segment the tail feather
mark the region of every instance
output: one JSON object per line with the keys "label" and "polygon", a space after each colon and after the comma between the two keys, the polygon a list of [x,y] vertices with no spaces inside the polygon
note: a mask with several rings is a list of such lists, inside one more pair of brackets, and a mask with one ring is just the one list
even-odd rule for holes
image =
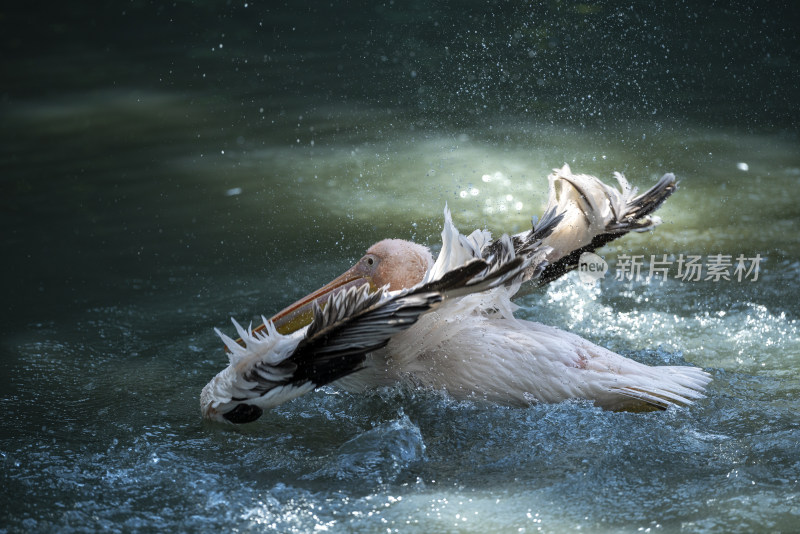
{"label": "tail feather", "polygon": [[620,382],[630,382],[626,385],[611,388],[611,392],[622,396],[630,401],[614,400],[608,400],[609,407],[616,408],[630,409],[635,408],[666,409],[672,406],[688,406],[705,397],[704,393],[706,385],[711,381],[710,375],[701,369],[693,367],[658,366],[647,368],[647,372],[640,375],[630,380],[620,377]]}

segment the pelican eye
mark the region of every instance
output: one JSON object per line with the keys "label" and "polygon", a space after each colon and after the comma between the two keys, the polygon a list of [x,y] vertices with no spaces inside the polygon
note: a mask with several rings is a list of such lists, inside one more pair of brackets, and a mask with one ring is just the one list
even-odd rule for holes
{"label": "pelican eye", "polygon": [[366,260],[367,265],[371,266],[374,265],[375,261],[376,260],[372,257],[367,257]]}

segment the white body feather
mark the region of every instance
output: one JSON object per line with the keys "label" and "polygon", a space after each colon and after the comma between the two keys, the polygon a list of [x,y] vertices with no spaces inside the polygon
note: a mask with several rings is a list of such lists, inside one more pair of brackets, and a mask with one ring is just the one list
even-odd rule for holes
{"label": "white body feather", "polygon": [[486,292],[448,301],[437,310],[422,317],[412,328],[394,337],[387,347],[371,354],[366,368],[334,383],[350,392],[360,392],[379,386],[406,382],[414,386],[443,390],[456,399],[479,399],[509,405],[523,405],[541,402],[558,402],[569,399],[588,399],[607,409],[629,409],[649,403],[664,407],[672,404],[685,405],[703,397],[702,391],[711,378],[700,368],[684,366],[648,366],[624,357],[575,335],[550,326],[513,318],[510,297],[513,290],[499,288]]}

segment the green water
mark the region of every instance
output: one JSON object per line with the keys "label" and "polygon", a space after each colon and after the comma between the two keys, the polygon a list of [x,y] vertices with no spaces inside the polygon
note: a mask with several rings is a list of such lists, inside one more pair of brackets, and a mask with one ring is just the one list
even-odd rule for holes
{"label": "green water", "polygon": [[[481,532],[794,531],[800,514],[800,380],[798,203],[800,195],[794,7],[776,3],[756,7],[707,5],[661,8],[564,3],[526,5],[353,3],[344,6],[178,3],[168,6],[137,2],[119,5],[1,9],[3,51],[0,96],[0,228],[4,241],[0,343],[2,388],[0,532],[187,531]],[[461,231],[521,232],[547,200],[547,173],[563,164],[608,180],[618,170],[643,189],[667,171],[678,175],[680,188],[659,212],[664,222],[655,232],[627,237],[602,250],[611,273],[594,287],[572,275],[520,300],[518,316],[559,326],[648,364],[692,363],[713,375],[706,399],[693,407],[656,414],[608,414],[581,402],[517,409],[454,401],[434,392],[386,390],[360,397],[326,388],[285,405],[244,428],[223,428],[200,421],[198,392],[227,362],[212,328],[266,316],[345,270],[375,241],[389,236],[415,240],[436,248],[445,203]],[[758,279],[681,281],[674,261],[681,255],[762,257]],[[615,280],[625,254],[670,258],[670,279]]]}

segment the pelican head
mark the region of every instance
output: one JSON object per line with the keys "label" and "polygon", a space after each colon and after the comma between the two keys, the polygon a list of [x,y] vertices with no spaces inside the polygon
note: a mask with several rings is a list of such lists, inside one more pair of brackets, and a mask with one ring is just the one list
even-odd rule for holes
{"label": "pelican head", "polygon": [[[313,303],[323,306],[334,293],[354,287],[358,287],[368,284],[373,292],[386,286],[391,291],[412,287],[421,281],[434,261],[428,248],[412,242],[398,239],[385,239],[371,246],[363,257],[351,268],[327,284],[285,308],[270,319],[280,334],[288,334],[298,330],[311,322],[313,315]],[[263,324],[254,330],[259,333],[265,328]]]}

